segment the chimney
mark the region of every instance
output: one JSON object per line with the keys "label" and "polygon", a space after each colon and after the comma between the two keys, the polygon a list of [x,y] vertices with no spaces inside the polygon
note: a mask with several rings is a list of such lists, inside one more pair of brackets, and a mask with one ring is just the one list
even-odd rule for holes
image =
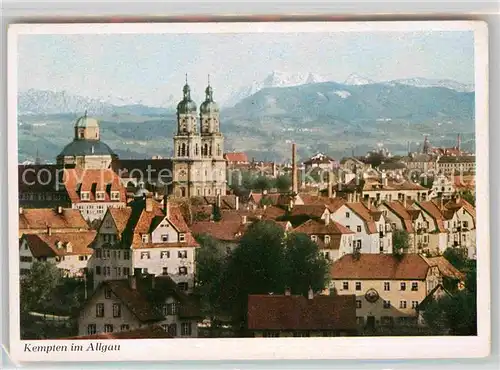
{"label": "chimney", "polygon": [[57,206],[57,214],[62,214],[62,206]]}
{"label": "chimney", "polygon": [[407,143],[407,150],[409,156],[411,153],[411,145],[409,140]]}
{"label": "chimney", "polygon": [[461,146],[461,137],[460,132],[457,136],[457,148],[460,152],[461,148],[460,148]]}
{"label": "chimney", "polygon": [[129,283],[130,289],[135,290],[137,289],[137,285],[136,274],[129,276]]}
{"label": "chimney", "polygon": [[20,207],[19,210],[19,214],[22,215],[23,213],[23,207]]}
{"label": "chimney", "polygon": [[248,216],[245,215],[241,216],[242,220],[242,224],[245,225],[247,222],[247,217]]}
{"label": "chimney", "polygon": [[326,216],[324,222],[325,220],[325,225],[328,225],[330,220],[330,215],[329,214]]}
{"label": "chimney", "polygon": [[148,195],[145,199],[145,211],[148,212],[152,212],[153,210],[153,201],[152,197]]}
{"label": "chimney", "polygon": [[367,203],[367,209],[370,210],[371,210],[371,206],[372,202],[371,198],[368,198]]}
{"label": "chimney", "polygon": [[219,194],[217,194],[216,199],[216,204],[219,209],[221,208],[221,195]]}
{"label": "chimney", "polygon": [[52,234],[52,230],[50,225],[47,225],[47,233],[50,237]]}
{"label": "chimney", "polygon": [[332,181],[333,175],[332,177],[332,172],[330,169],[328,172],[328,197],[331,198],[332,198],[333,192],[332,185],[333,187]]}
{"label": "chimney", "polygon": [[332,198],[336,198],[336,191],[332,189]]}
{"label": "chimney", "polygon": [[163,211],[167,218],[169,218],[169,207],[168,198],[166,194],[163,198]]}
{"label": "chimney", "polygon": [[309,287],[308,294],[308,299],[311,300],[314,298],[314,294],[312,289],[313,288]]}
{"label": "chimney", "polygon": [[291,296],[291,289],[287,287],[285,290],[285,296]]}
{"label": "chimney", "polygon": [[443,208],[443,198],[442,195],[439,199],[439,205],[441,211]]}
{"label": "chimney", "polygon": [[296,145],[294,142],[292,145],[292,193],[297,194],[298,192],[298,185],[297,172],[296,153]]}
{"label": "chimney", "polygon": [[406,210],[407,206],[407,198],[406,194],[403,194],[403,206]]}
{"label": "chimney", "polygon": [[237,196],[235,196],[235,210],[239,210],[239,197]]}

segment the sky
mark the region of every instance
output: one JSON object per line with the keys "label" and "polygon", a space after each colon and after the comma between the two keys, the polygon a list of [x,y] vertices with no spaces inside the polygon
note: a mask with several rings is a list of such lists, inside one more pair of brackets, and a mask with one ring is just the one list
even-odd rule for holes
{"label": "sky", "polygon": [[209,73],[215,100],[226,102],[240,89],[262,80],[275,70],[290,73],[315,73],[335,82],[344,82],[349,75],[354,74],[376,81],[421,77],[433,79],[450,79],[467,84],[474,83],[474,32],[462,31],[449,31],[391,32],[282,33],[184,34],[122,34],[76,35],[20,35],[18,47],[18,90],[36,89],[58,91],[66,90],[71,93],[114,102],[121,101],[160,106],[172,99],[180,101],[186,73],[195,101],[201,102]]}

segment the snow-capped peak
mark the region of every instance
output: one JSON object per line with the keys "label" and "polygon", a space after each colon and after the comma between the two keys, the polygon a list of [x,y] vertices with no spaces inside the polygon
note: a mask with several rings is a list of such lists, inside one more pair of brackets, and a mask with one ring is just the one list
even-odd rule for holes
{"label": "snow-capped peak", "polygon": [[355,74],[351,74],[345,81],[344,84],[347,85],[365,85],[374,83],[375,82],[371,80],[361,76]]}
{"label": "snow-capped peak", "polygon": [[390,83],[396,83],[400,84],[413,86],[418,87],[442,87],[446,88],[460,92],[474,92],[474,85],[463,84],[459,82],[453,80],[445,79],[438,79],[416,78],[409,78],[407,79],[400,79],[387,82]]}

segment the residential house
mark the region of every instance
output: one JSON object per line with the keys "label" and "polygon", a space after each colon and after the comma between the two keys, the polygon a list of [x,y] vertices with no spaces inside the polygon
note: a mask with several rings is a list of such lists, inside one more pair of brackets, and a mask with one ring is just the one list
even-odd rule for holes
{"label": "residential house", "polygon": [[148,196],[142,198],[137,198],[126,208],[115,209],[109,208],[99,228],[90,265],[94,274],[94,286],[105,280],[126,279],[134,270],[139,269],[144,273],[156,275],[169,275],[184,291],[193,289],[194,280],[195,248],[199,246],[194,239],[183,217],[179,206],[170,202],[164,202],[163,206]]}
{"label": "residential house", "polygon": [[292,295],[288,289],[285,295],[248,295],[248,330],[256,337],[326,337],[356,335],[356,312],[354,295],[334,295],[330,296],[320,295],[314,296],[310,289],[308,297],[300,295]]}
{"label": "residential house", "polygon": [[62,271],[64,276],[83,277],[86,271],[88,264],[93,252],[91,246],[96,236],[96,232],[91,230],[75,232],[67,232],[53,233],[49,226],[46,233],[25,234],[21,237],[19,245],[20,271],[21,276],[28,274],[34,261],[45,261],[52,262]]}
{"label": "residential house", "polygon": [[356,296],[356,313],[358,325],[367,329],[372,330],[380,326],[409,325],[416,325],[418,315],[417,310],[418,306],[433,289],[441,283],[441,276],[437,266],[430,266],[424,258],[417,254],[405,254],[400,257],[389,254],[366,254],[354,255],[344,255],[332,264],[330,289],[340,295]]}
{"label": "residential house", "polygon": [[169,336],[185,338],[198,336],[197,323],[201,318],[199,304],[192,296],[187,295],[177,287],[174,281],[167,276],[160,277],[133,275],[126,279],[102,281],[92,295],[84,304],[78,316],[78,330],[79,336],[90,336],[104,333],[127,332],[143,329],[150,329],[155,326],[160,326]]}
{"label": "residential house", "polygon": [[307,221],[296,228],[293,231],[297,233],[303,233],[309,236],[311,240],[318,244],[320,252],[328,261],[333,261],[346,254],[352,253],[353,249],[353,238],[354,232],[339,223],[330,220],[330,217],[325,217],[323,221],[314,220],[312,219]]}
{"label": "residential house", "polygon": [[318,153],[302,163],[303,164],[307,173],[312,169],[318,168],[324,170],[332,170],[339,167],[339,162],[332,158],[322,153]]}
{"label": "residential house", "polygon": [[64,233],[69,232],[73,233],[78,232],[86,232],[91,229],[88,224],[77,209],[65,208],[61,206],[57,206],[53,208],[19,208],[19,238],[24,234],[46,234],[50,228],[50,233]]}
{"label": "residential house", "polygon": [[435,176],[432,184],[431,195],[431,199],[436,197],[441,198],[441,197],[446,198],[450,198],[454,194],[456,190],[454,181],[447,176],[443,174],[439,174]]}
{"label": "residential house", "polygon": [[374,208],[369,201],[366,206],[363,202],[354,202],[352,203],[344,203],[330,214],[330,220],[336,222],[354,232],[353,239],[353,251],[360,253],[392,253],[392,231],[390,226],[387,222],[385,216]]}
{"label": "residential house", "polygon": [[97,334],[83,335],[74,337],[64,338],[70,340],[104,340],[108,339],[112,340],[133,339],[164,339],[175,338],[166,331],[158,325],[153,325],[149,326],[146,326],[138,329],[121,331],[104,332]]}
{"label": "residential house", "polygon": [[442,173],[451,175],[467,173],[475,173],[475,156],[467,155],[457,155],[459,156],[451,155],[442,155],[437,161],[437,171]]}
{"label": "residential house", "polygon": [[249,164],[249,160],[247,154],[243,152],[227,152],[229,153],[224,153],[224,159],[226,160],[228,168],[233,165],[238,164]]}

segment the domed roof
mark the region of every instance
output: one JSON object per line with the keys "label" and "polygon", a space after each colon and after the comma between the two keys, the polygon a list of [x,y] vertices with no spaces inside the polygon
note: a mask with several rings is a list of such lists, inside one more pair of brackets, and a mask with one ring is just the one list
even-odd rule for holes
{"label": "domed roof", "polygon": [[218,104],[213,101],[213,91],[212,86],[208,85],[205,91],[206,95],[206,98],[204,102],[200,105],[200,112],[203,113],[208,113],[219,112],[219,108]]}
{"label": "domed roof", "polygon": [[78,139],[73,141],[64,147],[59,156],[71,156],[94,155],[106,155],[117,156],[104,142],[97,140]]}
{"label": "domed roof", "polygon": [[194,101],[191,100],[190,93],[190,88],[188,84],[187,85],[187,81],[183,88],[183,100],[180,101],[177,106],[177,113],[185,114],[190,113],[194,113],[197,111],[197,107]]}
{"label": "domed roof", "polygon": [[98,121],[94,118],[89,117],[88,118],[87,113],[86,111],[83,117],[78,118],[75,124],[75,127],[84,128],[90,128],[99,127]]}

